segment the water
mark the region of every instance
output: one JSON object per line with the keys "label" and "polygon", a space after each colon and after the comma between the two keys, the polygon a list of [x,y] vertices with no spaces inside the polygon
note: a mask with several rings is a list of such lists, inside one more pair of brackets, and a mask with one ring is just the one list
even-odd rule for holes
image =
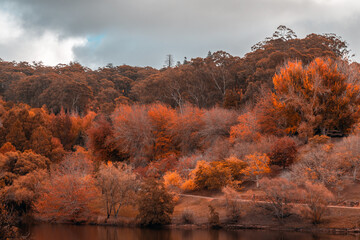
{"label": "water", "polygon": [[292,232],[265,231],[257,230],[238,230],[234,231],[216,230],[180,230],[176,229],[170,230],[160,230],[132,228],[126,228],[103,226],[92,226],[86,225],[82,226],[53,224],[42,224],[31,227],[31,239],[34,240],[193,240],[197,239],[204,240],[257,240],[257,239],[272,240],[344,240],[359,239],[359,236],[347,235],[335,235]]}

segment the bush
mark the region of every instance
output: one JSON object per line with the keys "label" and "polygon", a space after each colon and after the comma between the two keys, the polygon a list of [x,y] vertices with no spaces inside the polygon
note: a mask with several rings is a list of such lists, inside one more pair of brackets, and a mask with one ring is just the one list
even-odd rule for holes
{"label": "bush", "polygon": [[181,219],[183,224],[193,224],[194,222],[194,216],[192,211],[188,209],[186,209],[182,212]]}
{"label": "bush", "polygon": [[194,181],[197,188],[199,189],[218,190],[230,183],[231,179],[231,173],[230,169],[223,165],[213,162],[210,164],[205,161],[199,161],[196,169],[195,170],[195,176]]}
{"label": "bush", "polygon": [[229,184],[233,183],[238,186],[242,181],[241,180],[243,176],[242,171],[246,168],[247,164],[240,160],[235,157],[231,157],[227,159],[222,161],[216,161],[209,163],[205,161],[199,161],[196,168],[193,172],[194,176],[194,183],[198,189],[219,190],[223,187]]}
{"label": "bush", "polygon": [[193,179],[190,179],[186,180],[181,186],[181,190],[184,192],[188,192],[193,191],[197,188],[196,187],[195,183]]}
{"label": "bush", "polygon": [[212,228],[220,228],[221,226],[219,216],[219,214],[212,205],[208,204],[210,215],[208,219],[209,225]]}
{"label": "bush", "polygon": [[174,203],[173,196],[169,193],[167,191],[163,183],[158,181],[153,178],[147,178],[143,184],[139,194],[139,198],[138,207],[139,213],[137,217],[139,219],[141,226],[159,226],[169,224],[171,223],[171,216],[173,212],[174,208]]}
{"label": "bush", "polygon": [[293,163],[296,157],[297,151],[297,147],[295,141],[289,137],[285,137],[278,139],[273,145],[269,154],[270,162],[271,164],[276,165],[282,166],[283,168],[284,169]]}

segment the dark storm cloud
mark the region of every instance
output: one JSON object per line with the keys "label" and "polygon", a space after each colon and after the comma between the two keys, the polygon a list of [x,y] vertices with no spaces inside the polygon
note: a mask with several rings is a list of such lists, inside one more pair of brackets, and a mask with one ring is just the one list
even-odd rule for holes
{"label": "dark storm cloud", "polygon": [[50,30],[58,33],[60,38],[79,37],[88,37],[88,43],[84,46],[79,46],[74,48],[75,59],[86,65],[93,66],[105,65],[110,62],[115,64],[148,65],[160,67],[166,54],[172,53],[177,60],[181,60],[185,56],[189,57],[205,56],[208,50],[215,51],[221,49],[240,56],[249,51],[250,47],[257,42],[272,34],[278,25],[283,24],[293,29],[301,37],[313,32],[319,33],[328,32],[334,32],[340,35],[350,43],[350,47],[357,52],[360,47],[357,43],[360,7],[358,1],[336,0],[255,0],[251,1],[239,0],[131,0],[127,1],[115,0],[10,0],[4,0],[3,8],[22,19],[25,29],[42,32]]}

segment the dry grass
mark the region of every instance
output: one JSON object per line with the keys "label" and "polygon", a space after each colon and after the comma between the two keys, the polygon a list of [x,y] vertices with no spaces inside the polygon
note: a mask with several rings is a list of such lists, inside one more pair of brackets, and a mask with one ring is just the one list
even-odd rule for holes
{"label": "dry grass", "polygon": [[[305,228],[309,229],[318,228],[360,228],[360,208],[330,208],[323,221],[321,224],[314,226],[309,219],[304,219],[294,211],[293,215],[287,218],[282,227],[287,228]],[[187,196],[181,196],[175,208],[173,215],[173,224],[182,224],[181,219],[181,215],[184,210],[188,210],[192,212],[194,217],[194,224],[203,225],[207,224],[209,215],[208,205],[210,204],[215,207],[216,211],[219,212],[221,222],[226,223],[228,219],[226,209],[226,202],[224,197],[220,193],[216,193],[213,197],[217,199],[200,198]],[[246,203],[241,203],[242,216],[238,224],[245,225],[253,225],[262,226],[279,227],[279,223],[275,217],[270,215],[263,209],[250,202]],[[344,193],[347,197],[351,196],[355,200],[360,199],[360,184],[355,184],[351,188],[345,189]],[[240,197],[246,199],[252,199],[254,194],[260,198],[263,194],[259,189],[249,189],[240,193]],[[209,193],[206,197],[211,197]],[[204,192],[201,196],[205,196]]]}

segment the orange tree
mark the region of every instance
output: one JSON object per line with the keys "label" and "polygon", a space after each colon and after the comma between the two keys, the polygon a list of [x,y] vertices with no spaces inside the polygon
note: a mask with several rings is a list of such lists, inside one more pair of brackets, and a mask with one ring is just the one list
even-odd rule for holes
{"label": "orange tree", "polygon": [[271,96],[271,100],[267,104],[263,104],[263,113],[259,121],[260,127],[264,132],[268,132],[265,126],[269,127],[269,121],[273,124],[272,128],[281,130],[283,134],[298,134],[303,137],[310,137],[315,134],[326,134],[330,131],[336,130],[343,134],[348,133],[353,125],[359,117],[360,89],[356,82],[357,76],[351,78],[352,72],[351,68],[347,63],[341,62],[336,62],[330,59],[325,60],[317,58],[307,66],[303,66],[302,62],[290,62],[277,74],[273,78],[275,91]]}

